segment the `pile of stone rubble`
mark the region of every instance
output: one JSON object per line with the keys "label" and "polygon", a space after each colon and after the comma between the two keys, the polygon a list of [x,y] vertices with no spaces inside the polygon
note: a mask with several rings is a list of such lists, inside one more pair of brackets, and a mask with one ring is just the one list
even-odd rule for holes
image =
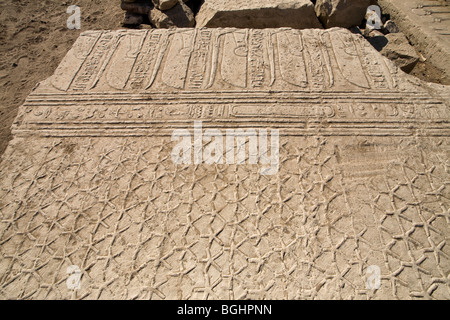
{"label": "pile of stone rubble", "polygon": [[348,28],[357,33],[361,33],[374,47],[384,55],[395,62],[404,72],[410,72],[421,58],[410,44],[406,37],[389,17],[378,12],[379,24],[367,24],[368,19],[373,19],[373,15],[368,17],[368,8],[378,3],[374,0],[256,0],[250,1],[232,0],[122,0],[121,6],[125,13],[124,26],[135,27],[145,24],[155,28],[218,27],[257,28],[275,28],[288,27],[300,29],[315,28],[330,28],[337,27]]}
{"label": "pile of stone rubble", "polygon": [[126,11],[124,21],[124,25],[131,26],[135,26],[143,24],[148,24],[156,28],[195,27],[195,14],[198,10],[201,0],[122,0],[121,8]]}
{"label": "pile of stone rubble", "polygon": [[131,25],[149,24],[157,28],[190,27],[194,26],[201,27],[231,27],[244,28],[248,27],[257,28],[291,27],[301,29],[310,28],[351,27],[362,23],[367,7],[374,2],[370,0],[320,0],[316,1],[304,0],[255,0],[251,1],[231,0],[122,0],[121,8],[126,11],[124,25]]}

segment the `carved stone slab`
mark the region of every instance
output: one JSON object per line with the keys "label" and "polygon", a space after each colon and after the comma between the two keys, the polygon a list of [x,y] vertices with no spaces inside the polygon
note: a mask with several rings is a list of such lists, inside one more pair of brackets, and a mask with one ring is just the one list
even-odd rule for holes
{"label": "carved stone slab", "polygon": [[[421,82],[403,73],[374,50],[363,38],[342,29],[316,30],[268,29],[182,29],[166,30],[91,31],[83,33],[52,76],[39,84],[23,105],[13,127],[14,138],[3,157],[0,169],[0,298],[40,298],[245,299],[450,298],[450,259],[449,102],[449,88]],[[218,164],[174,165],[170,155],[177,142],[170,138],[175,129],[194,130],[194,123],[201,121],[204,129],[279,129],[279,170],[276,175],[260,175],[261,164]],[[374,291],[370,286],[372,265],[380,269],[380,288]],[[69,286],[73,265],[82,274],[79,290]]]}
{"label": "carved stone slab", "polygon": [[[165,127],[156,134],[171,134],[171,123],[190,125],[194,119],[202,120],[217,128],[244,124],[267,127],[267,122],[286,129],[285,133],[306,134],[319,128],[323,134],[351,133],[378,134],[377,123],[383,122],[383,134],[387,132],[410,135],[418,130],[439,135],[448,135],[448,89],[442,90],[442,94],[430,94],[430,87],[406,77],[382,57],[362,38],[343,29],[317,30],[267,29],[261,30],[239,29],[178,29],[171,31],[164,30],[103,32],[97,31],[83,33],[51,78],[45,81],[32,93],[22,109],[14,128],[16,135],[32,131],[43,135],[71,136],[95,132],[100,135],[129,134],[155,134],[155,123],[163,122]],[[353,121],[358,121],[358,126],[348,126]]]}

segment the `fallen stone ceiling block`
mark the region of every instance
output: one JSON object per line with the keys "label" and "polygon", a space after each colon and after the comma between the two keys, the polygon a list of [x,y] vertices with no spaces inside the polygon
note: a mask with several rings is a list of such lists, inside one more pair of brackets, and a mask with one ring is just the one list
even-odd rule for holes
{"label": "fallen stone ceiling block", "polygon": [[197,27],[226,27],[249,28],[268,28],[289,27],[301,29],[312,28],[323,28],[315,15],[314,6],[310,0],[257,0],[253,1],[233,0],[229,1],[217,0],[207,0],[203,3],[199,13],[196,15]]}
{"label": "fallen stone ceiling block", "polygon": [[[360,299],[428,298],[449,299],[450,246],[449,119],[449,88],[424,83],[403,73],[362,38],[343,29],[317,30],[269,29],[178,29],[170,30],[89,31],[82,34],[52,76],[39,84],[22,106],[13,128],[14,137],[2,158],[0,174],[0,298],[171,299]],[[252,130],[264,138],[263,131],[279,130],[279,145],[272,143],[268,152],[278,157],[278,171],[271,175],[261,175],[265,162],[234,164],[176,164],[171,160],[179,139],[171,139],[175,129],[181,129],[193,144],[199,142],[191,137],[214,128],[216,133],[238,128]],[[374,281],[367,280],[369,270],[380,270],[380,288],[373,291]],[[193,132],[194,122],[205,129]],[[264,150],[264,139],[259,140],[258,150]],[[201,147],[207,148],[213,141],[206,139]],[[79,286],[69,286],[78,275]]]}

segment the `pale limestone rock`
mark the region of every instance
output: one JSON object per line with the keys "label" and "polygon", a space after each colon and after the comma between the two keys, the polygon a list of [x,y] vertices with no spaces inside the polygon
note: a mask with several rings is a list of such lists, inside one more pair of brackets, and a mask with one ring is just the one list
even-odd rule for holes
{"label": "pale limestone rock", "polygon": [[392,33],[386,35],[387,43],[380,52],[385,56],[396,63],[403,71],[407,72],[411,72],[419,60],[420,58],[414,47],[410,45],[409,41],[403,33]]}
{"label": "pale limestone rock", "polygon": [[386,57],[391,60],[399,67],[404,71],[408,73],[412,71],[412,70],[419,60],[420,58],[414,47],[410,45],[409,41],[403,33],[394,33],[385,35],[379,31],[375,30],[371,30],[366,36],[368,41],[372,44],[373,47]]}
{"label": "pale limestone rock", "polygon": [[218,0],[205,0],[196,18],[197,22],[197,27],[220,27],[259,28],[291,27],[300,29],[311,28],[322,28],[314,13],[314,7],[311,1],[307,0],[255,0],[251,1],[239,0],[232,0],[228,1]]}

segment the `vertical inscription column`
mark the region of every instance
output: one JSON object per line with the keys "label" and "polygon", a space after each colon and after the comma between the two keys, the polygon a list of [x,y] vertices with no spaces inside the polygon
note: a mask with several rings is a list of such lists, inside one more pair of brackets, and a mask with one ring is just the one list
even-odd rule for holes
{"label": "vertical inscription column", "polygon": [[311,29],[302,31],[303,43],[305,47],[305,54],[306,66],[310,88],[313,90],[322,90],[332,85],[333,80],[333,76],[329,68],[329,61],[328,52],[323,50],[323,44],[321,36],[321,33],[316,30]]}
{"label": "vertical inscription column", "polygon": [[145,40],[135,66],[134,70],[131,75],[129,82],[129,87],[132,89],[140,89],[149,88],[153,83],[156,77],[156,75],[161,65],[162,59],[168,43],[168,37],[166,32],[161,32],[157,30],[150,31]]}
{"label": "vertical inscription column", "polygon": [[63,91],[67,91],[76,77],[86,59],[91,53],[98,40],[101,36],[102,32],[98,31],[91,32],[84,32],[77,40],[73,47],[68,53],[61,64],[56,70],[54,75],[52,78],[52,85],[57,89]]}
{"label": "vertical inscription column", "polygon": [[250,86],[253,88],[259,88],[263,87],[266,77],[265,73],[266,69],[265,61],[264,56],[265,56],[264,43],[264,32],[261,30],[255,30],[250,33],[249,48],[250,46],[249,54],[250,68],[249,70],[250,74],[249,78],[250,82]]}
{"label": "vertical inscription column", "polygon": [[112,54],[111,52],[113,47],[117,42],[121,35],[120,33],[104,32],[101,36],[97,43],[92,52],[86,59],[83,65],[74,80],[72,84],[71,89],[75,91],[83,91],[90,88],[95,85],[96,80],[97,80],[108,57],[107,56]]}
{"label": "vertical inscription column", "polygon": [[235,87],[242,88],[246,88],[247,86],[248,51],[249,30],[237,30],[224,34],[223,51],[223,55],[221,67],[221,71],[222,79],[227,83]]}
{"label": "vertical inscription column", "polygon": [[202,89],[206,87],[209,82],[208,74],[210,74],[211,54],[211,42],[213,31],[211,30],[200,30],[197,36],[195,45],[194,50],[191,56],[191,61],[189,67],[188,78],[187,76],[188,82],[187,87],[190,89]]}
{"label": "vertical inscription column", "polygon": [[198,29],[193,30],[176,30],[170,38],[170,47],[165,58],[164,68],[162,72],[162,79],[163,83],[170,87],[178,89],[184,89],[185,87],[188,71],[188,67],[190,63],[196,40]]}
{"label": "vertical inscription column", "polygon": [[278,33],[277,36],[278,52],[281,76],[285,82],[289,83],[302,88],[306,88],[308,84],[308,81],[304,56],[305,52],[305,48],[303,42],[300,31],[294,30],[287,30],[287,31]]}

